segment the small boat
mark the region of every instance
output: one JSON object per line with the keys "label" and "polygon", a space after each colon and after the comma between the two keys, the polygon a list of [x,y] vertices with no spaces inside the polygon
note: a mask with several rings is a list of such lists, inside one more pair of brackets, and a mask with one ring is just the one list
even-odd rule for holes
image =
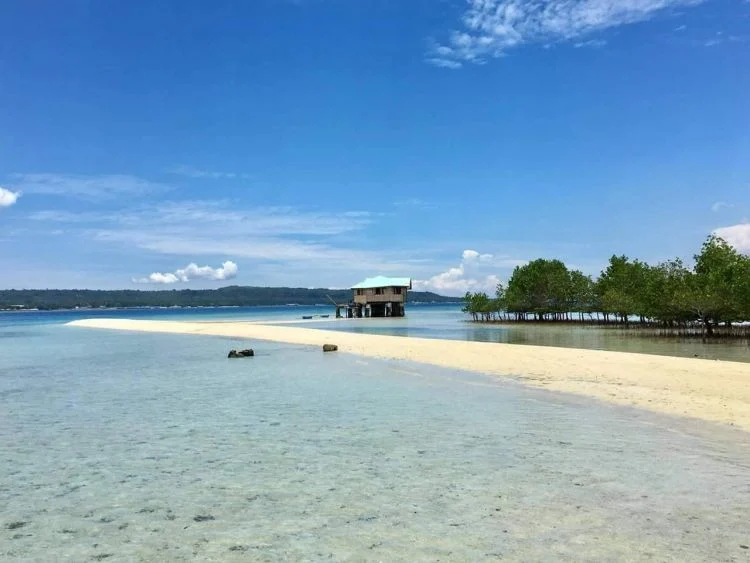
{"label": "small boat", "polygon": [[325,315],[320,315],[321,318],[328,318],[331,316],[327,314]]}
{"label": "small boat", "polygon": [[302,319],[305,320],[310,320],[314,317],[312,316],[302,316]]}

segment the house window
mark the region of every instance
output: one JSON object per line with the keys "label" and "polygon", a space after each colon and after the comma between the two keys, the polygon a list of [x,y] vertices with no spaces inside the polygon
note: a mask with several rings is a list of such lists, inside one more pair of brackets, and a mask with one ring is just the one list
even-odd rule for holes
{"label": "house window", "polygon": [[393,293],[397,295],[403,294],[402,293],[402,288],[400,287],[394,287],[393,289]]}
{"label": "house window", "polygon": [[382,289],[384,288],[375,288],[375,295],[382,295],[384,290]]}
{"label": "house window", "polygon": [[357,289],[356,291],[356,295],[360,296],[364,294],[363,290],[361,289]]}

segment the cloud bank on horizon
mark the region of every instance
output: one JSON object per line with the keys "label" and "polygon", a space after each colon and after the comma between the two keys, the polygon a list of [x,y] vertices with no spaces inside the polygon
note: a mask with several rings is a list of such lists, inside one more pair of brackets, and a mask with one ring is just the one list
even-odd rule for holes
{"label": "cloud bank on horizon", "polygon": [[200,279],[214,281],[220,281],[232,279],[236,277],[238,273],[238,268],[237,264],[230,260],[223,262],[221,267],[217,268],[213,268],[209,266],[199,266],[193,262],[189,264],[184,268],[176,270],[174,273],[167,273],[155,272],[144,278],[134,278],[132,282],[142,284],[174,284],[179,282],[186,283],[191,281]]}
{"label": "cloud bank on horizon", "polygon": [[484,63],[486,59],[504,56],[509,50],[528,44],[544,44],[573,41],[576,47],[590,46],[595,47],[604,45],[602,38],[582,41],[584,37],[607,29],[648,20],[667,9],[700,4],[704,0],[543,0],[535,3],[522,0],[467,0],[468,7],[461,19],[461,27],[453,31],[448,41],[434,45],[426,61],[436,66],[455,69],[460,68],[466,63]]}

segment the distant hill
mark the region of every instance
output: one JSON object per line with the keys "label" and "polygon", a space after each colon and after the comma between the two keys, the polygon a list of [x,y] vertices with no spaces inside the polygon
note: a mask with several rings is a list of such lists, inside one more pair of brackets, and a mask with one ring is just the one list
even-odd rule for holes
{"label": "distant hill", "polygon": [[[0,290],[0,309],[27,308],[49,309],[94,308],[168,307],[175,306],[191,307],[202,306],[251,306],[296,304],[301,305],[328,304],[328,295],[339,303],[349,302],[351,298],[351,290],[343,290],[273,287],[252,287],[231,286],[217,289],[195,290],[188,289],[147,291],[133,290]],[[408,293],[408,302],[459,302],[458,298],[442,296],[434,293],[413,291]]]}

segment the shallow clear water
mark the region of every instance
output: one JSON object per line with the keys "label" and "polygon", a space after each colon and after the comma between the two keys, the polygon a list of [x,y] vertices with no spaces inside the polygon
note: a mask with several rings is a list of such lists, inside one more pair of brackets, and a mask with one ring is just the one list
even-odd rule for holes
{"label": "shallow clear water", "polygon": [[21,330],[23,326],[42,324],[57,324],[81,318],[124,318],[196,321],[237,321],[304,322],[301,317],[329,315],[331,320],[305,325],[316,329],[403,336],[564,347],[607,350],[746,362],[750,362],[750,343],[738,340],[704,343],[695,339],[683,339],[639,337],[636,331],[626,331],[610,328],[553,325],[506,325],[471,323],[461,311],[461,306],[453,304],[409,304],[407,317],[396,319],[357,319],[335,320],[335,311],[330,305],[219,308],[96,310],[37,312],[0,312],[0,326]]}
{"label": "shallow clear water", "polygon": [[627,331],[613,328],[555,325],[544,326],[536,324],[486,324],[469,322],[457,305],[424,305],[409,307],[407,317],[383,319],[348,319],[315,324],[313,328],[360,333],[505,343],[605,350],[746,362],[750,362],[750,342],[738,340],[704,343],[698,339],[658,338],[639,336],[636,330]]}
{"label": "shallow clear water", "polygon": [[79,319],[100,318],[154,319],[180,321],[249,320],[302,320],[302,316],[336,315],[331,306],[317,305],[315,306],[274,306],[232,307],[176,308],[141,308],[119,309],[86,309],[43,311],[0,311],[0,327],[45,324],[60,324]]}
{"label": "shallow clear water", "polygon": [[207,561],[357,561],[606,560],[739,561],[747,558],[750,541],[750,442],[747,434],[729,428],[682,420],[526,388],[504,380],[410,364],[372,361],[305,347],[251,342],[258,355],[253,359],[226,360],[227,349],[249,344],[221,338],[105,332],[48,324],[0,328],[0,557],[9,561]]}

